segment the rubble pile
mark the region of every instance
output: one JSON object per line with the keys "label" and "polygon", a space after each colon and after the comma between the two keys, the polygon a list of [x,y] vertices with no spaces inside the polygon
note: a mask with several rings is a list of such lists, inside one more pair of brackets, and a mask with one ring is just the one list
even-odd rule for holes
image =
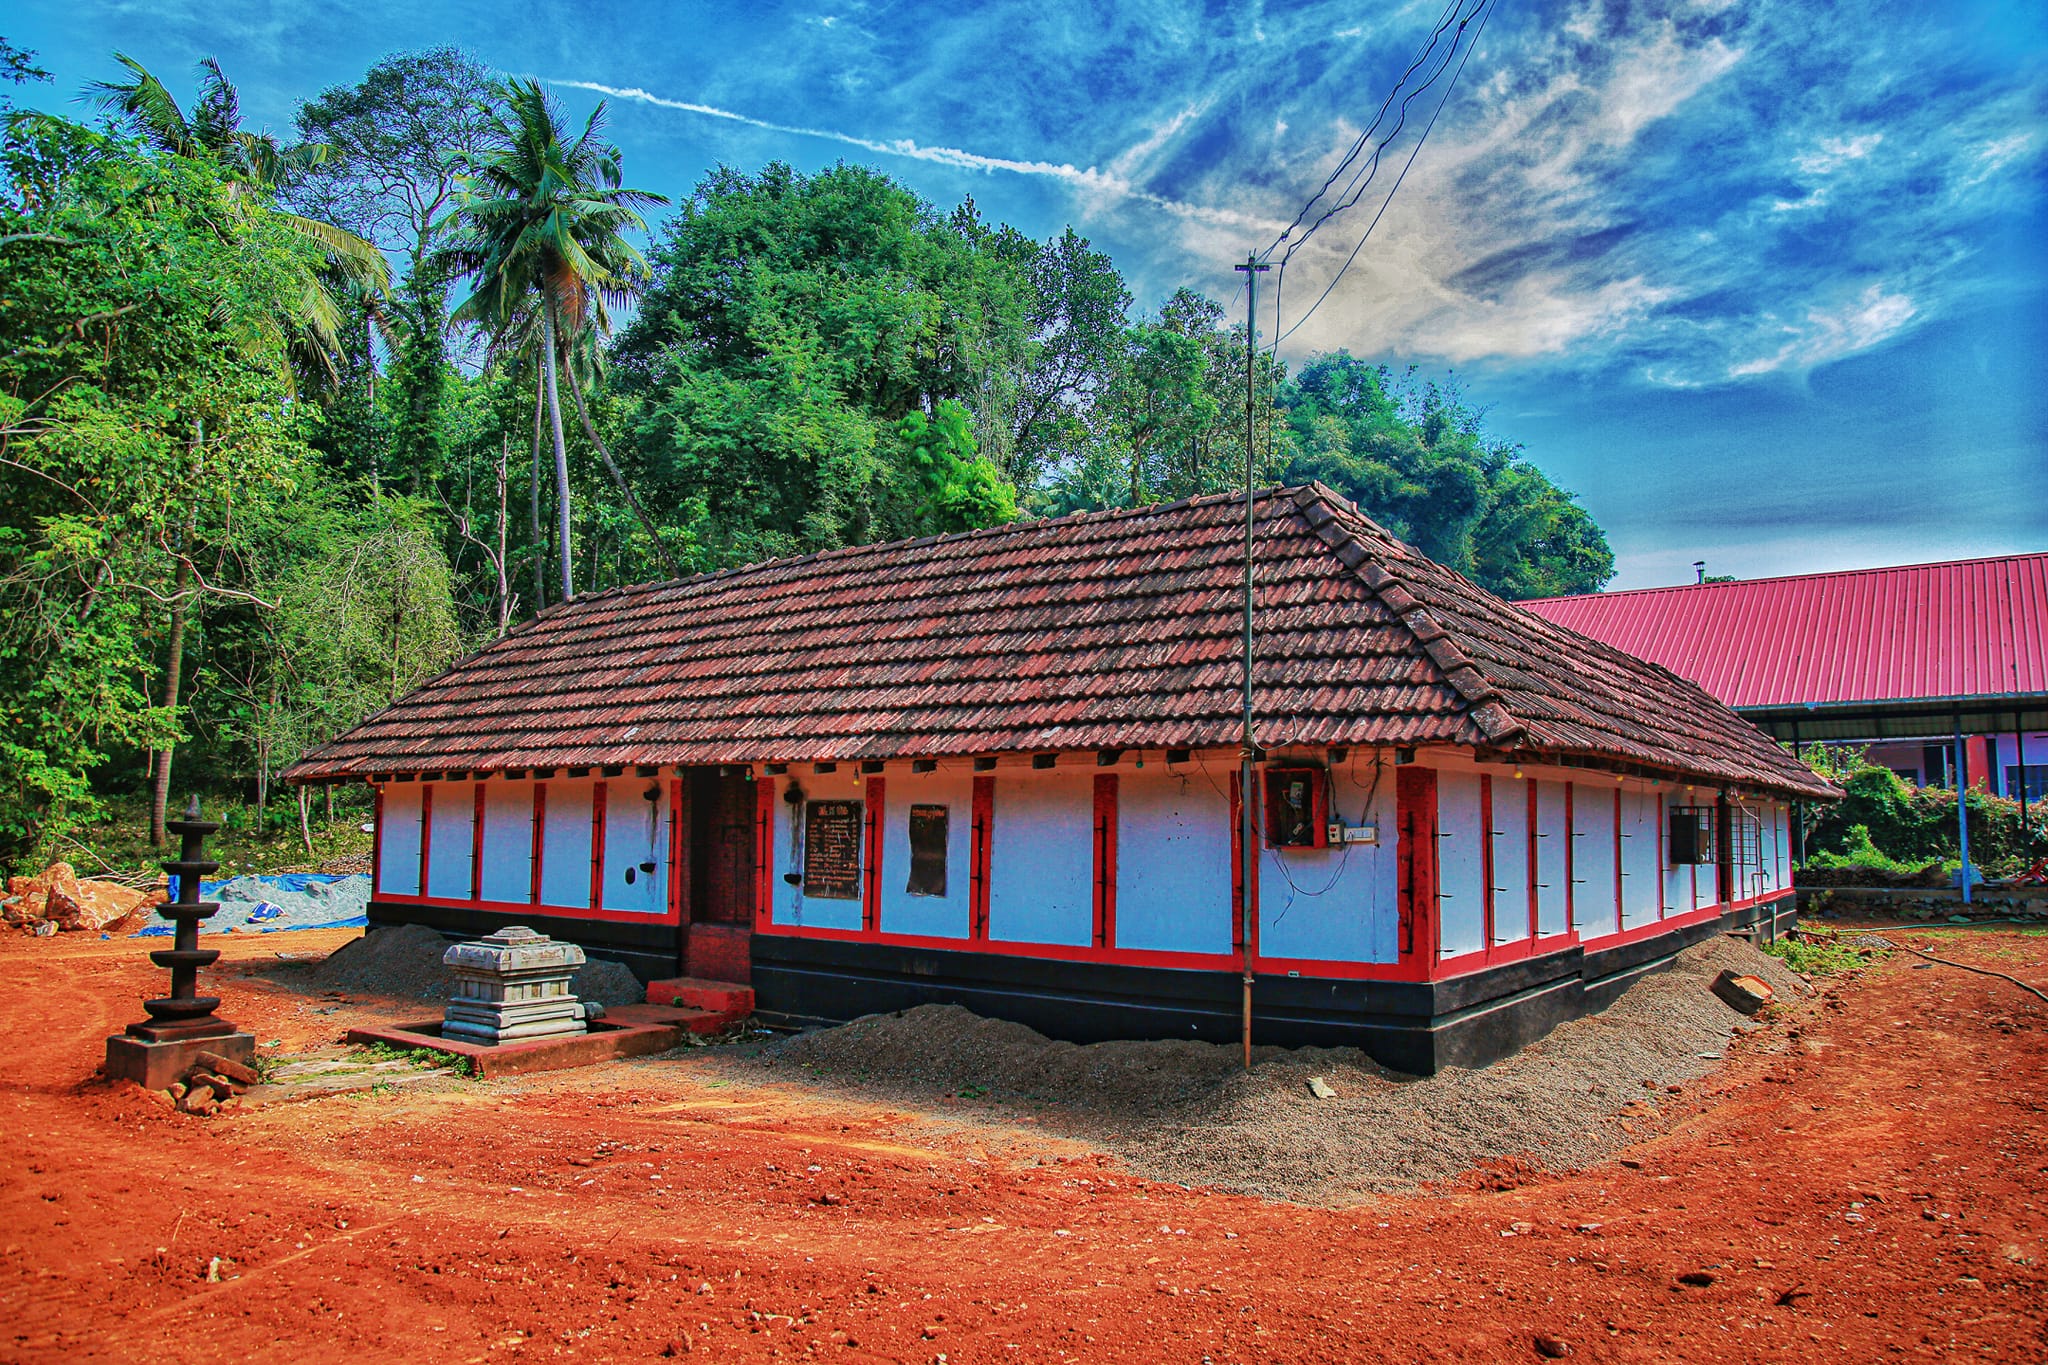
{"label": "rubble pile", "polygon": [[202,1051],[197,1054],[193,1065],[183,1078],[162,1091],[148,1092],[160,1102],[181,1112],[202,1116],[210,1116],[235,1103],[248,1087],[258,1084],[260,1079],[256,1070],[233,1059],[211,1051]]}
{"label": "rubble pile", "polygon": [[141,890],[114,881],[78,878],[71,865],[59,861],[33,877],[16,876],[8,880],[5,898],[0,898],[0,923],[42,937],[63,931],[115,932],[132,928],[150,910],[167,900],[167,887]]}

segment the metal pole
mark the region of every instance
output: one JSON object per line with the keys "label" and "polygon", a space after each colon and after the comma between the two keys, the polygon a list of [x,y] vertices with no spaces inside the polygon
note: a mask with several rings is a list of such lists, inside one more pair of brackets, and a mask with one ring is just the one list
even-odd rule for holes
{"label": "metal pole", "polygon": [[1252,1064],[1252,1049],[1254,892],[1257,857],[1254,809],[1257,749],[1254,734],[1253,672],[1254,651],[1253,620],[1255,506],[1254,484],[1257,276],[1270,268],[1250,253],[1235,269],[1247,274],[1248,301],[1246,339],[1245,445],[1242,688],[1242,722],[1240,756],[1240,807],[1239,930],[1242,978],[1241,1063],[1248,1072]]}
{"label": "metal pole", "polygon": [[1954,769],[1958,802],[1959,839],[1961,862],[1959,878],[1964,906],[1972,903],[1970,876],[1971,869],[1967,817],[1968,766],[1958,711],[1954,715]]}
{"label": "metal pole", "polygon": [[2025,853],[2029,835],[2028,786],[2025,746],[2024,713],[2016,709],[2015,714],[2016,761],[2019,777],[2019,785],[2021,853]]}

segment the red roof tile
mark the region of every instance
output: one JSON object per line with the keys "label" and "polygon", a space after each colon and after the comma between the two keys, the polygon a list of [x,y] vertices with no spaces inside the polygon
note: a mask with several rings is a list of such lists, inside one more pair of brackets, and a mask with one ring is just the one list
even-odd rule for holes
{"label": "red roof tile", "polygon": [[[879,759],[1054,750],[1234,746],[1239,735],[1243,500],[1227,495],[1129,511],[1083,514],[956,535],[842,550],[588,596],[549,611],[298,762],[285,776],[310,781],[380,771],[465,771],[593,765]],[[1262,745],[1454,744],[1508,754],[1618,763],[1751,787],[1824,793],[1830,790],[1761,733],[1688,682],[1503,602],[1400,542],[1320,485],[1258,495],[1255,701]]]}
{"label": "red roof tile", "polygon": [[1658,663],[1694,680],[1732,707],[1792,706],[2048,694],[2048,553],[1578,596],[1523,603],[1546,618]]}

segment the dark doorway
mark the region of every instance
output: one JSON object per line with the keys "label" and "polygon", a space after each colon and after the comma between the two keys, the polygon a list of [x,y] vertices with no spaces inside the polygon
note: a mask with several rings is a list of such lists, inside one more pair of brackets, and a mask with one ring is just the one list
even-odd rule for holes
{"label": "dark doorway", "polygon": [[755,906],[755,848],[756,788],[743,767],[704,767],[684,770],[684,794],[687,817],[685,849],[683,975],[714,980],[747,981],[750,975],[750,945]]}

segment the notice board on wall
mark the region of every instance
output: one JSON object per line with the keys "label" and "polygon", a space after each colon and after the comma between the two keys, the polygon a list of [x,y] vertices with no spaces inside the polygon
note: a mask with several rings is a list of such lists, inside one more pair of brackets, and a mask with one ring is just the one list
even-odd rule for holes
{"label": "notice board on wall", "polygon": [[806,804],[803,886],[805,897],[829,899],[860,900],[860,885],[863,801],[812,800]]}
{"label": "notice board on wall", "polygon": [[949,807],[933,804],[914,804],[910,807],[908,833],[910,852],[910,868],[906,890],[909,895],[943,897],[947,894],[947,875],[946,860],[949,819]]}

